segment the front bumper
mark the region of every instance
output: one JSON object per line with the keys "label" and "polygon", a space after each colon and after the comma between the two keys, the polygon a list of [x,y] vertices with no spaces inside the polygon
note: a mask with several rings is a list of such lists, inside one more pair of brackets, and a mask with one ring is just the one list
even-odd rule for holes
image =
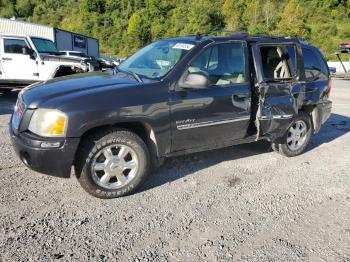
{"label": "front bumper", "polygon": [[[45,139],[26,132],[15,134],[10,124],[9,131],[13,147],[17,155],[19,156],[23,163],[31,169],[40,173],[63,178],[69,178],[75,155],[79,142],[79,138],[66,138],[53,140],[51,139]],[[41,145],[44,142],[58,142],[59,146],[56,148],[42,148]]]}

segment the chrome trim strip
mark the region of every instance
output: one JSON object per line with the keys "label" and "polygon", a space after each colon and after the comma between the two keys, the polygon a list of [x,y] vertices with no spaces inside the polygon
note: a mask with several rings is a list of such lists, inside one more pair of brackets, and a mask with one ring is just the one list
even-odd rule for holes
{"label": "chrome trim strip", "polygon": [[205,127],[211,126],[224,124],[236,122],[246,120],[250,120],[250,117],[248,116],[244,116],[246,117],[241,117],[232,119],[228,119],[216,121],[211,121],[196,123],[182,125],[178,125],[177,128],[179,130],[183,130],[196,128]]}
{"label": "chrome trim strip", "polygon": [[259,117],[259,120],[263,120],[278,119],[288,119],[293,118],[293,115],[274,115],[272,116],[263,116]]}

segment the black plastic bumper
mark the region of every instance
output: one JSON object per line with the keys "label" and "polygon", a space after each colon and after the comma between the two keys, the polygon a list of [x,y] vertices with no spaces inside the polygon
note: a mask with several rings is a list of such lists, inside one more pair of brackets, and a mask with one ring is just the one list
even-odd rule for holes
{"label": "black plastic bumper", "polygon": [[326,101],[321,104],[320,105],[322,112],[322,119],[321,123],[323,124],[328,120],[331,115],[332,107],[332,102],[330,101]]}
{"label": "black plastic bumper", "polygon": [[[75,155],[79,142],[79,138],[68,138],[53,140],[44,140],[44,139],[25,132],[19,134],[15,134],[10,125],[9,130],[13,147],[16,153],[25,165],[37,172],[53,176],[64,178],[69,178]],[[41,148],[43,142],[56,142],[60,145],[56,148]]]}
{"label": "black plastic bumper", "polygon": [[314,129],[314,132],[317,133],[319,132],[322,125],[328,120],[331,115],[332,107],[332,102],[328,100],[318,104],[312,113]]}

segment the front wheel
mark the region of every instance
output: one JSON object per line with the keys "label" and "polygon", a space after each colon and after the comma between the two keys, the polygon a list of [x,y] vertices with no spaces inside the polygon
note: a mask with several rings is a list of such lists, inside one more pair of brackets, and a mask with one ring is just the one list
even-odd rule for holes
{"label": "front wheel", "polygon": [[135,134],[127,130],[119,129],[110,129],[98,132],[84,140],[78,153],[76,167],[76,175],[80,184],[87,192],[96,197],[101,198],[116,198],[131,193],[145,178],[150,168],[150,159],[147,147],[143,140]]}
{"label": "front wheel", "polygon": [[300,113],[290,126],[282,139],[282,144],[273,143],[272,148],[277,152],[285,156],[292,157],[302,154],[308,145],[311,138],[312,132],[312,128],[310,116],[305,113]]}

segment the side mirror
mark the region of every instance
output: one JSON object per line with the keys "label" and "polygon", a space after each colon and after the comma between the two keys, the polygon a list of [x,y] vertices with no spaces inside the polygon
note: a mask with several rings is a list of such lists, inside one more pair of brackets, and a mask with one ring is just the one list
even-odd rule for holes
{"label": "side mirror", "polygon": [[190,73],[182,79],[181,79],[179,83],[179,87],[183,89],[204,89],[208,87],[209,87],[209,78],[203,73],[198,72],[196,73]]}
{"label": "side mirror", "polygon": [[26,47],[23,47],[22,49],[22,53],[25,55],[29,55],[30,57],[31,58],[35,58],[33,57],[34,51],[34,50],[30,48]]}

